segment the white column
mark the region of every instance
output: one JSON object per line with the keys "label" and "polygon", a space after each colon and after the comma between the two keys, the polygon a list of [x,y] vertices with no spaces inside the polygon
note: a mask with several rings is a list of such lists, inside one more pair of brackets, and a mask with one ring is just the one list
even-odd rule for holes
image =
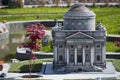
{"label": "white column", "polygon": [[69,63],[69,48],[67,48],[67,66]]}
{"label": "white column", "polygon": [[54,50],[54,54],[55,64],[57,61],[57,57],[58,59],[57,52],[57,47],[55,45]]}
{"label": "white column", "polygon": [[91,65],[93,65],[94,59],[94,47],[92,45],[91,50]]}
{"label": "white column", "polygon": [[105,44],[102,48],[102,61],[103,63],[106,59],[106,49]]}
{"label": "white column", "polygon": [[84,56],[82,56],[83,60],[83,66],[85,63],[85,48],[83,46],[83,51],[82,55]]}
{"label": "white column", "polygon": [[75,47],[75,59],[74,57],[75,61],[75,65],[77,65],[77,47]]}

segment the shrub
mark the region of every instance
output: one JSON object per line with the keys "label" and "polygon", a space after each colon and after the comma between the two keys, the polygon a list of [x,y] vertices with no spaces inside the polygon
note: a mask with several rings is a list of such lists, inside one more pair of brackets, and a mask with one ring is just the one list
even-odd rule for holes
{"label": "shrub", "polygon": [[22,8],[23,7],[22,0],[16,0],[18,1],[12,0],[10,0],[8,6],[10,8]]}

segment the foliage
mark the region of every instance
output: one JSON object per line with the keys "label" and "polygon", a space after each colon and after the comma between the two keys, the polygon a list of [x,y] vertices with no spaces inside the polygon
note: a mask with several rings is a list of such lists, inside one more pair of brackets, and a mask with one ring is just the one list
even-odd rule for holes
{"label": "foliage", "polygon": [[8,7],[11,8],[18,8],[22,7],[20,1],[21,0],[16,1],[12,0],[9,0]]}
{"label": "foliage", "polygon": [[[2,19],[6,19],[7,21],[28,20],[34,20],[49,19],[53,19],[57,18],[59,19],[63,19],[63,15],[65,11],[66,12],[69,8],[55,7],[41,7],[39,8],[26,8],[10,9],[2,9],[0,10],[0,14],[21,14],[21,15],[5,16],[1,16],[0,19],[2,22]],[[120,14],[119,16],[120,12],[120,8],[116,7],[96,7],[92,8],[89,8],[96,13],[97,20],[95,21],[101,21],[102,23],[107,29],[108,34],[120,34]],[[27,14],[34,14],[32,15],[26,15]],[[23,13],[24,15],[22,15]]]}
{"label": "foliage", "polygon": [[55,0],[55,3],[58,8],[60,1],[60,0]]}
{"label": "foliage", "polygon": [[21,47],[25,47],[28,48],[32,50],[39,50],[41,47],[40,43],[41,44],[40,42],[42,38],[45,34],[45,30],[44,32],[45,28],[45,26],[44,25],[39,23],[35,23],[35,24],[30,25],[26,27],[26,36],[28,39],[29,40],[25,43],[23,43],[19,46]]}
{"label": "foliage", "polygon": [[11,8],[22,8],[23,6],[22,0],[15,0],[17,1],[13,0],[9,0],[8,3],[8,7]]}
{"label": "foliage", "polygon": [[48,45],[44,46],[43,45],[40,51],[45,52],[53,52],[53,49],[52,40],[49,40],[48,43]]}
{"label": "foliage", "polygon": [[120,52],[120,48],[115,45],[115,42],[107,42],[106,45],[106,51],[109,52]]}
{"label": "foliage", "polygon": [[19,7],[20,8],[24,7],[23,6],[22,0],[18,0],[17,2]]}
{"label": "foliage", "polygon": [[67,0],[67,7],[70,7],[73,0]]}
{"label": "foliage", "polygon": [[120,60],[114,60],[113,63],[115,66],[116,70],[120,72]]}
{"label": "foliage", "polygon": [[[9,72],[14,72],[19,73],[17,72],[22,73],[28,73],[30,71],[28,69],[29,65],[29,61],[20,61],[22,62],[15,63],[10,66]],[[38,60],[34,60],[35,62],[34,69],[33,67],[33,72],[40,72],[42,67],[42,63],[45,62],[51,62],[53,60],[51,59],[40,59]]]}
{"label": "foliage", "polygon": [[41,0],[40,2],[41,6],[43,6],[47,3],[46,2],[45,0]]}

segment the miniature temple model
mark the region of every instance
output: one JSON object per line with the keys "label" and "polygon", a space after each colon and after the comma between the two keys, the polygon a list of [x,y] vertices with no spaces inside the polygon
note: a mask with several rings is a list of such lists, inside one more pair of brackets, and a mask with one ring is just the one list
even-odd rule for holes
{"label": "miniature temple model", "polygon": [[57,71],[65,71],[70,72],[75,71],[102,71],[106,66],[106,30],[99,22],[96,26],[95,24],[95,20],[96,16],[94,12],[90,11],[89,9],[84,6],[79,4],[74,4],[71,9],[67,12],[64,15],[63,27],[59,27],[58,22],[56,23],[55,27],[52,28],[53,44],[53,50],[54,56],[53,65],[53,69]]}

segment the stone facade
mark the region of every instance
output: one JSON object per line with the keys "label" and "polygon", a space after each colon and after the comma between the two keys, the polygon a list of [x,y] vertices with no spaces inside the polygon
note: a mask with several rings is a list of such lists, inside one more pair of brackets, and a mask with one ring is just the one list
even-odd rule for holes
{"label": "stone facade", "polygon": [[100,24],[102,23],[98,23],[96,27],[95,24],[95,17],[96,15],[91,11],[89,9],[82,5],[77,4],[73,6],[72,7],[69,11],[65,13],[64,18],[63,27],[59,27],[57,22],[56,25],[56,26],[52,28],[53,42],[53,49],[54,57],[53,66],[54,70],[61,71],[65,71],[69,72],[74,71],[100,71],[98,70],[102,71],[106,66],[106,54],[105,56],[106,48],[106,29]]}

